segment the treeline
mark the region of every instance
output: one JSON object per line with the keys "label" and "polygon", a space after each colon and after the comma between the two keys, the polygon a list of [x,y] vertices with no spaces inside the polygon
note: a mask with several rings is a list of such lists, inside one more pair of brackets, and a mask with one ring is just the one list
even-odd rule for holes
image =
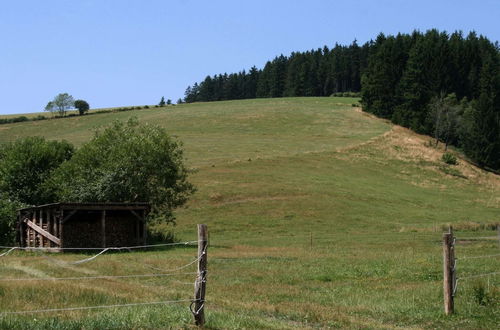
{"label": "treeline", "polygon": [[462,148],[467,156],[480,166],[498,170],[500,166],[500,52],[498,43],[493,43],[485,37],[472,32],[465,37],[461,32],[449,33],[430,30],[425,33],[415,31],[410,34],[399,34],[395,36],[379,35],[376,39],[359,46],[355,41],[349,46],[335,45],[333,49],[325,48],[303,52],[295,52],[288,56],[281,55],[266,63],[263,69],[252,68],[247,72],[207,76],[204,81],[188,87],[185,93],[185,102],[230,100],[235,99],[298,96],[328,96],[344,92],[361,92],[363,109],[420,133],[431,134],[439,141]]}
{"label": "treeline", "polygon": [[184,102],[211,101],[257,98],[305,96],[329,96],[334,93],[345,92],[359,92],[361,88],[361,80],[360,73],[366,68],[370,47],[370,42],[360,47],[355,41],[349,46],[336,45],[331,50],[326,46],[320,49],[303,52],[295,52],[288,56],[281,55],[266,63],[264,69],[258,69],[254,66],[248,72],[244,70],[237,73],[208,76],[201,82],[187,88],[185,94]]}
{"label": "treeline", "polygon": [[450,35],[436,30],[430,30],[425,33],[399,34],[395,36],[379,35],[375,41],[371,43],[368,64],[362,75],[362,104],[364,110],[420,133],[433,135],[438,140],[462,148],[466,155],[480,166],[498,170],[500,166],[500,54],[498,43],[494,44],[484,37],[477,35],[473,32],[464,37],[460,31]]}

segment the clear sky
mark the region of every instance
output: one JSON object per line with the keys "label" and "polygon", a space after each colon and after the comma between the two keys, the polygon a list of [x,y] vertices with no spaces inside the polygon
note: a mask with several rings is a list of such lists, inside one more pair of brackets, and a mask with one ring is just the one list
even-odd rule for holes
{"label": "clear sky", "polygon": [[92,108],[117,106],[155,104],[164,96],[174,101],[183,96],[186,87],[208,75],[247,69],[254,65],[262,69],[266,61],[280,54],[288,55],[293,51],[303,51],[337,43],[348,44],[355,39],[362,43],[375,38],[379,32],[391,34],[436,28],[450,32],[461,30],[467,33],[472,29],[494,41],[500,40],[500,0],[421,0],[417,1],[375,0],[340,1],[312,0],[254,0],[250,1],[222,0],[1,0],[0,8],[0,114],[41,111],[56,94],[65,92],[88,101]]}

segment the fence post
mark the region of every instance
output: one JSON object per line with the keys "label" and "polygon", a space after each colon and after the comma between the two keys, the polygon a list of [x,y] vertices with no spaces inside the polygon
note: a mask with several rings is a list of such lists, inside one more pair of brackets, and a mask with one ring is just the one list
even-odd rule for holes
{"label": "fence post", "polygon": [[197,277],[195,282],[194,299],[193,303],[194,305],[194,309],[190,309],[194,316],[195,324],[198,326],[204,326],[205,321],[204,312],[205,294],[206,290],[207,270],[207,255],[208,235],[207,226],[204,224],[198,224],[198,268]]}
{"label": "fence post", "polygon": [[450,232],[443,234],[443,284],[444,302],[444,306],[445,314],[449,315],[454,313],[454,289],[454,261],[453,240],[453,234],[450,229]]}

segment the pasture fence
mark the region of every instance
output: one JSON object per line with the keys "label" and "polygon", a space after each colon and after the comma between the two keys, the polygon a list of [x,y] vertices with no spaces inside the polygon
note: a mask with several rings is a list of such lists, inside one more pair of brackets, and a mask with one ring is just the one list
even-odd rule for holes
{"label": "pasture fence", "polygon": [[455,237],[452,226],[450,226],[448,232],[443,234],[443,284],[444,310],[446,315],[452,315],[455,311],[455,299],[458,289],[459,281],[465,281],[471,279],[490,277],[500,275],[500,271],[487,272],[483,273],[469,274],[457,276],[457,269],[458,261],[493,258],[500,258],[500,253],[488,254],[483,255],[465,256],[456,257],[456,248],[457,242],[463,241],[472,242],[477,242],[487,240],[499,240],[499,246],[500,244],[500,226],[498,226],[498,236],[476,237],[471,237],[459,238]]}
{"label": "pasture fence", "polygon": [[[198,250],[197,257],[191,261],[181,266],[169,269],[163,269],[142,263],[140,264],[146,267],[158,271],[157,273],[138,274],[116,275],[72,276],[60,277],[0,277],[0,283],[5,282],[73,281],[81,281],[103,279],[109,280],[118,279],[172,277],[191,275],[196,275],[194,283],[176,281],[181,284],[185,284],[194,285],[195,290],[193,299],[189,298],[184,299],[116,304],[88,306],[83,306],[22,310],[4,311],[0,312],[0,316],[27,314],[63,312],[92,310],[99,309],[108,309],[126,307],[190,303],[189,308],[194,318],[196,325],[203,326],[205,322],[204,312],[207,277],[207,261],[208,233],[207,226],[200,224],[198,227],[198,240],[172,243],[120,247],[96,248],[92,247],[82,248],[64,248],[32,247],[0,246],[0,249],[8,250],[0,254],[0,258],[6,258],[16,250],[34,252],[40,253],[44,257],[54,262],[54,264],[59,266],[78,265],[93,261],[107,252],[118,252],[138,250],[153,249],[164,247],[179,246],[189,246],[198,245]],[[62,251],[99,251],[93,256],[75,261],[67,262],[46,254],[53,250]],[[188,268],[196,263],[198,268],[196,272],[179,272]]]}

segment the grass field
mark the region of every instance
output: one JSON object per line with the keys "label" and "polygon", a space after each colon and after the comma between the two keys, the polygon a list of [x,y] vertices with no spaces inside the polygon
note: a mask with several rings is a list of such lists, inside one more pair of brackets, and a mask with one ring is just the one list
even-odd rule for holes
{"label": "grass field", "polygon": [[[198,190],[187,207],[177,211],[177,226],[164,228],[175,232],[180,241],[196,239],[196,223],[207,223],[210,233],[208,290],[206,308],[208,328],[479,328],[496,328],[500,322],[500,276],[464,279],[469,275],[499,272],[499,257],[460,260],[465,257],[500,254],[498,239],[458,240],[456,250],[459,283],[456,300],[456,316],[443,316],[441,234],[446,223],[454,224],[458,238],[496,236],[492,226],[500,220],[500,178],[473,167],[462,160],[457,167],[445,167],[440,161],[442,150],[428,147],[428,139],[365,114],[352,107],[355,99],[335,98],[290,98],[189,104],[163,109],[152,109],[0,126],[0,142],[34,134],[53,139],[66,139],[78,145],[89,139],[95,127],[136,114],[141,121],[159,124],[183,141],[189,166],[195,170],[191,178]],[[6,311],[186,299],[192,297],[193,274],[173,278],[107,279],[77,281],[50,281],[0,282],[0,311]],[[190,246],[164,250],[103,255],[90,263],[74,266],[62,262],[86,257],[73,254],[44,258],[34,254],[16,252],[0,259],[0,277],[49,277],[142,274],[152,273],[150,267],[167,270],[184,265],[195,258],[196,250]],[[2,316],[0,328],[89,328],[191,328],[192,318],[185,302],[162,306],[123,307],[118,309]]]}

